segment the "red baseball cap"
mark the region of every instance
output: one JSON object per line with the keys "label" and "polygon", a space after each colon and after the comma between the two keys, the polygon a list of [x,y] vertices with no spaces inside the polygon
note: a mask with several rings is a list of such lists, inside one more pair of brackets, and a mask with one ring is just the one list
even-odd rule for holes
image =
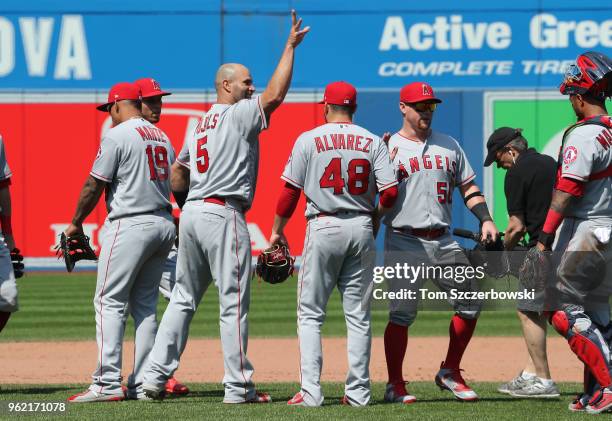
{"label": "red baseball cap", "polygon": [[318,103],[320,104],[329,104],[349,106],[356,106],[357,92],[354,86],[344,81],[339,81],[337,82],[333,82],[327,85],[325,89],[323,100]]}
{"label": "red baseball cap", "polygon": [[155,79],[151,78],[143,78],[133,82],[140,87],[142,94],[142,98],[147,98],[157,96],[162,96],[171,95],[171,93],[162,90],[159,84]]}
{"label": "red baseball cap", "polygon": [[434,96],[434,92],[431,86],[424,82],[413,82],[403,87],[400,92],[400,101],[406,103],[414,103],[426,101],[429,101],[437,103],[441,103],[442,101]]}
{"label": "red baseball cap", "polygon": [[97,106],[96,108],[101,111],[107,112],[109,107],[115,103],[122,100],[141,100],[141,91],[138,85],[128,82],[121,82],[114,85],[110,90],[108,96],[108,102],[102,105]]}

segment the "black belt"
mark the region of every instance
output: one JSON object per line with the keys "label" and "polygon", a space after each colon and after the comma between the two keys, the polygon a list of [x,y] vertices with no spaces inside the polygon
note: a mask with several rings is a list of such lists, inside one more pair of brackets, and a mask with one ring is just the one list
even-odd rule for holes
{"label": "black belt", "polygon": [[447,228],[424,229],[412,228],[397,228],[393,227],[392,229],[398,232],[415,236],[421,238],[429,239],[429,240],[438,238],[443,235],[447,232]]}

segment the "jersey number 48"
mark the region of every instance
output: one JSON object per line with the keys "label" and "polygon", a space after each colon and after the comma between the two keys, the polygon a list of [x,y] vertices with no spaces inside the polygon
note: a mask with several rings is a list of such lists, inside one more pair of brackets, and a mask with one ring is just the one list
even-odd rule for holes
{"label": "jersey number 48", "polygon": [[333,188],[333,194],[338,195],[343,194],[343,190],[346,184],[348,192],[352,195],[360,195],[366,193],[369,187],[369,178],[371,170],[371,163],[366,159],[354,159],[349,161],[347,169],[347,183],[342,176],[342,167],[341,162],[342,158],[333,158],[325,169],[323,174],[319,182],[321,188]]}

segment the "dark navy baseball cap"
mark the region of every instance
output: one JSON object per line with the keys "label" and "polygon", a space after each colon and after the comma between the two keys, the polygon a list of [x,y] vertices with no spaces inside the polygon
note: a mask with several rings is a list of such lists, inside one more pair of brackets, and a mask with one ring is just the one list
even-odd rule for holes
{"label": "dark navy baseball cap", "polygon": [[502,127],[495,130],[490,136],[487,142],[487,149],[488,153],[484,162],[484,167],[490,166],[496,159],[496,152],[505,146],[513,140],[518,138],[522,138],[522,129],[507,127]]}

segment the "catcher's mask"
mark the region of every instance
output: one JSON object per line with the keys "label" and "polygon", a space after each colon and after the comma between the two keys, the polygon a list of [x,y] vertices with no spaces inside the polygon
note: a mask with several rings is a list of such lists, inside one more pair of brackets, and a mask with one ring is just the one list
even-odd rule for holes
{"label": "catcher's mask", "polygon": [[612,94],[612,84],[610,80],[612,77],[612,60],[604,54],[596,52],[590,51],[579,56],[574,63],[568,66],[565,73],[564,80],[560,87],[561,94],[566,95],[580,94],[583,95],[587,93],[599,99],[603,100]]}

